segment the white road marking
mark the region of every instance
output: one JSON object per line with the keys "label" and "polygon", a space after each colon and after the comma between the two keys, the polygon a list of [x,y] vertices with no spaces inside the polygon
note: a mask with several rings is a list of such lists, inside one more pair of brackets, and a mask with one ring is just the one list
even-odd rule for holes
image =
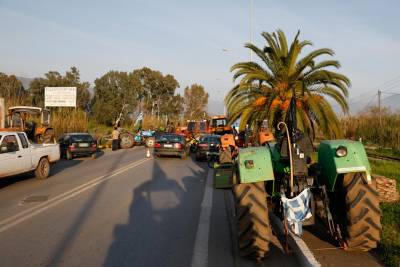
{"label": "white road marking", "polygon": [[4,220],[0,221],[0,233],[5,231],[16,225],[29,219],[39,214],[48,209],[57,205],[79,194],[84,192],[93,187],[101,183],[114,177],[115,176],[140,165],[149,160],[145,158],[146,159],[139,160],[109,173],[96,178],[88,182],[55,197],[50,199],[43,203],[16,214]]}
{"label": "white road marking", "polygon": [[209,169],[206,182],[205,191],[203,199],[201,206],[200,216],[196,235],[191,267],[206,267],[208,264],[208,246],[210,223],[212,207],[212,199],[213,189],[212,185],[213,175],[214,170]]}

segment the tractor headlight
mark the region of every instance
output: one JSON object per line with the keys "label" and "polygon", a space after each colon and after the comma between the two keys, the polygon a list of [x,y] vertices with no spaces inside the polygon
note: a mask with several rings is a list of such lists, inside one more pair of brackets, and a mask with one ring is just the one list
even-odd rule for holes
{"label": "tractor headlight", "polygon": [[347,148],[344,146],[339,146],[336,150],[336,156],[339,157],[343,157],[347,155]]}

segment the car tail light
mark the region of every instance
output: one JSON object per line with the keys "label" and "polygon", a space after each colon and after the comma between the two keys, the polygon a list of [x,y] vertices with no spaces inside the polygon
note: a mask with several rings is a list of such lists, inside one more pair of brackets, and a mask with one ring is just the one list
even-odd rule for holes
{"label": "car tail light", "polygon": [[68,149],[72,150],[76,149],[76,143],[74,143],[68,147],[70,148]]}
{"label": "car tail light", "polygon": [[176,143],[175,142],[174,147],[180,149],[182,148],[182,144],[180,143]]}
{"label": "car tail light", "polygon": [[161,148],[161,144],[160,143],[156,143],[154,146],[154,148]]}
{"label": "car tail light", "polygon": [[91,148],[97,148],[97,146],[94,142],[91,146],[93,147]]}

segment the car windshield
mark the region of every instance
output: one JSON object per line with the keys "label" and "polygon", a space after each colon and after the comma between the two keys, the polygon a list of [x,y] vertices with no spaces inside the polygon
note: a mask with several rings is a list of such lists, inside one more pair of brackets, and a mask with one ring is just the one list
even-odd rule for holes
{"label": "car windshield", "polygon": [[204,132],[205,130],[206,132],[206,122],[200,122],[200,131]]}
{"label": "car windshield", "polygon": [[90,135],[72,135],[71,137],[71,141],[74,142],[92,142],[93,140],[92,136]]}
{"label": "car windshield", "polygon": [[213,125],[211,126],[215,127],[224,126],[226,125],[226,119],[224,118],[220,119],[214,119],[213,121]]}
{"label": "car windshield", "polygon": [[179,135],[174,135],[168,134],[170,135],[163,135],[159,136],[157,141],[160,142],[181,142],[183,141],[183,137]]}
{"label": "car windshield", "polygon": [[220,137],[218,136],[213,136],[209,137],[209,138],[208,142],[216,144],[220,143]]}
{"label": "car windshield", "polygon": [[188,131],[194,131],[195,129],[195,122],[189,122],[187,126]]}
{"label": "car windshield", "polygon": [[220,142],[220,137],[218,136],[205,136],[199,141],[201,142],[208,143],[219,144]]}

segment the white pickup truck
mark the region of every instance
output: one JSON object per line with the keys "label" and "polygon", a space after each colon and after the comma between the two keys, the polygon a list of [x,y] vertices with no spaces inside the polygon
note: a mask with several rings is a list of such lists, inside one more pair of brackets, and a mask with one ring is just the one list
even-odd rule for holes
{"label": "white pickup truck", "polygon": [[30,143],[25,133],[23,132],[16,132],[0,131],[0,178],[13,175],[34,171],[35,175],[38,179],[43,179],[47,178],[50,172],[50,163],[54,163],[60,159],[60,150],[58,144],[42,144],[42,145]]}

